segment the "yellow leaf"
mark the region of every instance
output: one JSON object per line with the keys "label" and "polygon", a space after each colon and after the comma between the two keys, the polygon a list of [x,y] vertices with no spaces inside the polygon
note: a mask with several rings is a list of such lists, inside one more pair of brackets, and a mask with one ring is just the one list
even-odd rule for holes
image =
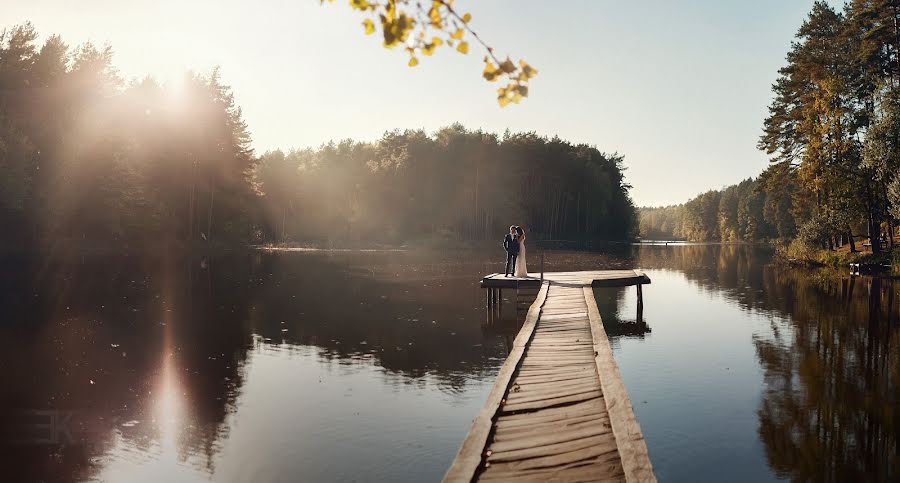
{"label": "yellow leaf", "polygon": [[375,32],[375,27],[373,22],[369,19],[364,19],[363,23],[365,30],[365,35],[369,35]]}
{"label": "yellow leaf", "polygon": [[508,59],[502,63],[500,64],[499,69],[506,73],[510,73],[514,72],[516,68],[514,64]]}
{"label": "yellow leaf", "polygon": [[454,39],[460,39],[462,38],[464,34],[464,30],[461,28],[458,29],[450,36]]}
{"label": "yellow leaf", "polygon": [[465,13],[462,18],[462,20],[465,24],[466,23],[470,22],[472,17],[470,13]]}
{"label": "yellow leaf", "polygon": [[442,18],[440,12],[440,8],[442,5],[439,0],[434,0],[431,8],[429,12],[429,16],[431,25],[439,29],[442,27]]}
{"label": "yellow leaf", "polygon": [[432,38],[432,44],[434,44],[434,46],[438,46],[442,45],[443,41],[438,37],[437,38],[436,36]]}
{"label": "yellow leaf", "polygon": [[520,59],[519,63],[521,67],[521,71],[520,80],[527,80],[537,75],[538,71],[530,66],[524,61]]}
{"label": "yellow leaf", "polygon": [[418,63],[418,59],[415,57],[411,57],[408,63],[409,67],[415,67]]}
{"label": "yellow leaf", "polygon": [[352,8],[360,10],[366,10],[373,7],[372,6],[367,0],[350,0],[350,5],[351,3]]}
{"label": "yellow leaf", "polygon": [[460,53],[466,54],[468,53],[469,47],[467,42],[461,42],[457,47],[457,51],[462,52]]}
{"label": "yellow leaf", "polygon": [[496,80],[497,73],[497,69],[490,61],[486,61],[486,64],[483,73],[483,77],[487,80],[492,82],[492,81]]}

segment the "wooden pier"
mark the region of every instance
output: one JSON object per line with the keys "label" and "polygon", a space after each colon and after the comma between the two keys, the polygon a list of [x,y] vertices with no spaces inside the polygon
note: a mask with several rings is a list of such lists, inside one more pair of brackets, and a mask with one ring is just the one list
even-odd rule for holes
{"label": "wooden pier", "polygon": [[488,303],[499,299],[499,289],[540,288],[484,406],[476,418],[444,480],[448,482],[493,481],[601,481],[656,482],[644,440],[613,357],[593,294],[593,287],[637,286],[642,297],[641,285],[651,282],[645,274],[633,270],[545,273],[544,280],[506,277],[496,274],[485,277],[481,285],[488,290]]}

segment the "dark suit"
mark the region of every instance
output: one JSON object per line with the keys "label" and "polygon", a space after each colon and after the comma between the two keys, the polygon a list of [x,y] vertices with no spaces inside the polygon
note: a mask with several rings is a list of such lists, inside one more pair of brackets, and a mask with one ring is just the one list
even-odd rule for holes
{"label": "dark suit", "polygon": [[515,272],[516,263],[519,252],[519,245],[518,238],[511,235],[512,234],[507,234],[503,241],[503,246],[507,253],[507,258],[505,274],[514,274]]}

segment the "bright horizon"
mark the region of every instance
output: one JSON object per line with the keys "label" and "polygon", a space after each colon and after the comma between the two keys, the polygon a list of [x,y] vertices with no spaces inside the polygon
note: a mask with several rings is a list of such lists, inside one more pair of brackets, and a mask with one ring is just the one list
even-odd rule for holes
{"label": "bright horizon", "polygon": [[378,39],[363,35],[362,18],[342,1],[320,6],[317,0],[264,0],[256,3],[206,0],[183,5],[171,0],[127,2],[89,0],[75,4],[36,0],[27,3],[2,0],[2,28],[31,21],[43,38],[59,33],[71,48],[86,41],[113,46],[115,66],[126,81],[150,75],[164,82],[177,78],[188,69],[204,73],[219,65],[224,83],[230,85],[250,129],[257,152],[318,146],[334,139],[377,140],[386,130],[423,128],[429,132],[458,121],[470,129],[526,131],[597,146],[601,151],[623,153],[633,199],[639,207],[680,203],[704,191],[720,188],[759,174],[767,165],[767,155],[755,148],[772,95],[770,89],[796,31],[814,2],[805,0],[788,5],[775,0],[727,5],[710,0],[682,6],[656,0],[650,5],[615,5],[611,2],[570,2],[563,9],[549,2],[456,2],[457,9],[473,13],[472,27],[501,55],[525,59],[541,72],[532,83],[528,100],[501,109],[494,100],[495,85],[480,78],[483,52],[473,47],[466,57],[446,48],[411,69],[403,52],[384,49]]}

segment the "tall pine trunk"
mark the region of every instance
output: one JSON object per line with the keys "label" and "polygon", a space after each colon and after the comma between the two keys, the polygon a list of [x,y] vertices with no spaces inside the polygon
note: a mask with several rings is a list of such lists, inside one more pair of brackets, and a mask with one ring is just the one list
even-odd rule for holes
{"label": "tall pine trunk", "polygon": [[207,242],[212,242],[212,232],[211,234],[213,214],[215,196],[215,187],[213,183],[211,183],[210,190],[210,198],[208,207],[207,226]]}
{"label": "tall pine trunk", "polygon": [[873,213],[869,212],[868,219],[868,226],[869,234],[868,232],[872,253],[875,254],[880,253],[880,224],[877,220]]}
{"label": "tall pine trunk", "polygon": [[857,249],[855,245],[855,242],[853,237],[852,230],[848,227],[847,231],[847,235],[850,247],[851,254],[852,253],[856,253]]}

